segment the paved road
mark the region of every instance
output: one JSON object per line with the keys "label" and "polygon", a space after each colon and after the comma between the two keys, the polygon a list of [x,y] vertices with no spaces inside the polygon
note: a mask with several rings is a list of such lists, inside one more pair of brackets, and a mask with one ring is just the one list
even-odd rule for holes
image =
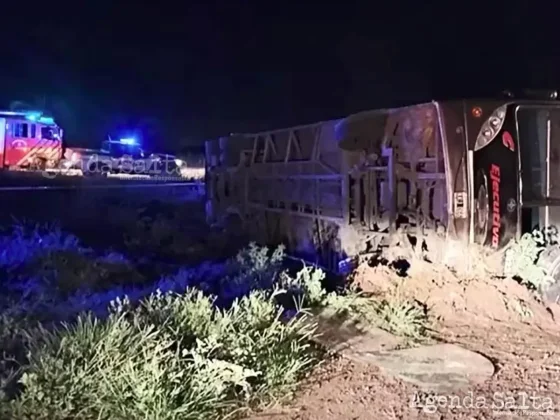
{"label": "paved road", "polygon": [[61,187],[63,186],[73,188],[91,187],[96,186],[100,187],[105,186],[109,187],[122,185],[127,186],[136,184],[140,184],[144,185],[149,184],[194,184],[192,180],[176,177],[155,177],[146,179],[141,177],[131,178],[125,178],[94,176],[89,177],[77,176],[69,176],[53,173],[34,173],[10,171],[0,171],[0,189],[10,187]]}

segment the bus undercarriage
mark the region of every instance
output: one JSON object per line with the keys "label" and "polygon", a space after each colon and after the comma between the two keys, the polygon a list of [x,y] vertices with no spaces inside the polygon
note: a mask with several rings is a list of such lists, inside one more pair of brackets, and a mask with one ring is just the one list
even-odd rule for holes
{"label": "bus undercarriage", "polygon": [[[207,176],[207,214],[210,222],[236,222],[258,242],[273,244],[284,243],[292,252],[334,269],[343,261],[405,236],[418,245],[430,247],[430,238],[464,244],[477,244],[498,252],[526,232],[555,225],[560,219],[560,105],[551,99],[502,99],[468,100],[426,103],[403,108],[368,111],[342,119],[253,134],[238,134],[207,142],[206,147]],[[560,265],[554,257],[548,268]]]}

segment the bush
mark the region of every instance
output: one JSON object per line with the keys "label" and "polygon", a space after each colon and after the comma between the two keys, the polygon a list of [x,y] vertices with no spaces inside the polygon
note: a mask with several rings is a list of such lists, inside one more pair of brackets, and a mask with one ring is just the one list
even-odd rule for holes
{"label": "bush", "polygon": [[350,288],[344,291],[344,294],[338,294],[334,292],[328,293],[323,289],[322,282],[326,276],[322,270],[311,266],[306,266],[297,273],[294,279],[283,273],[282,277],[284,285],[302,292],[303,301],[314,308],[328,308],[336,314],[346,316],[375,325],[394,334],[416,340],[423,339],[430,327],[430,320],[426,308],[401,296],[399,284],[395,285],[394,292],[389,296],[379,301],[369,298],[365,298],[358,292]]}
{"label": "bush", "polygon": [[426,333],[429,329],[429,321],[426,313],[424,309],[413,302],[400,299],[384,299],[378,305],[376,310],[379,321],[378,325],[388,331],[400,336],[406,337],[417,340],[420,340],[425,337]]}
{"label": "bush", "polygon": [[26,346],[28,336],[25,331],[25,324],[23,320],[12,317],[3,313],[0,317],[0,402],[13,398],[16,394],[19,388],[17,382],[18,378],[21,373],[21,367],[27,363],[27,359],[26,355],[27,351]]}
{"label": "bush", "polygon": [[[13,252],[4,260],[10,268],[8,289],[18,300],[0,326],[0,349],[3,353],[0,389],[8,400],[0,412],[2,418],[32,419],[219,418],[249,404],[254,405],[292,390],[303,373],[312,366],[317,354],[311,342],[316,329],[302,310],[296,310],[289,319],[279,297],[287,294],[279,288],[284,256],[283,247],[272,250],[252,244],[224,263],[206,263],[196,268],[183,268],[174,275],[164,277],[154,284],[120,283],[106,290],[99,286],[98,276],[92,268],[130,264],[122,255],[113,254],[97,257],[74,241],[66,240],[63,234],[52,235],[43,247],[40,235],[50,235],[49,231],[33,234],[21,231],[16,237],[16,244],[36,244],[27,257],[19,257],[20,252]],[[297,275],[289,288],[297,288],[305,295],[321,294],[312,280],[322,276]],[[13,322],[24,314],[44,323],[30,330],[29,323]],[[57,320],[69,321],[61,327]]]}
{"label": "bush", "polygon": [[178,270],[175,274],[163,276],[157,281],[149,282],[135,270],[134,265],[125,259],[122,255],[113,253],[98,257],[88,251],[74,251],[68,250],[54,251],[47,249],[35,253],[29,262],[25,260],[19,265],[14,264],[2,281],[4,292],[1,303],[3,307],[17,305],[18,312],[44,320],[64,320],[69,321],[80,312],[91,311],[100,317],[106,317],[108,304],[117,297],[128,296],[131,301],[135,302],[157,290],[181,292],[188,287],[197,287],[206,293],[217,296],[217,304],[221,307],[229,307],[235,299],[248,295],[251,290],[271,288],[282,264],[283,252],[281,248],[267,256],[270,251],[265,248],[260,248],[253,244],[247,249],[240,251],[239,256],[222,263],[212,263],[208,262],[193,268],[185,267]]}
{"label": "bush", "polygon": [[0,266],[8,270],[16,268],[25,263],[46,252],[57,251],[80,251],[84,250],[77,237],[63,232],[57,225],[46,225],[23,223],[16,223],[11,231],[8,235],[0,236]]}
{"label": "bush", "polygon": [[79,316],[77,324],[52,331],[42,329],[30,349],[30,364],[21,380],[25,390],[21,397],[4,406],[4,417],[23,419],[134,419],[138,418],[177,419],[202,419],[223,418],[225,412],[240,408],[242,403],[254,403],[292,388],[300,376],[312,363],[314,358],[308,344],[315,331],[303,316],[283,323],[280,318],[283,309],[274,302],[274,294],[268,297],[262,292],[255,292],[237,301],[227,310],[215,309],[212,298],[204,296],[200,291],[188,290],[184,295],[156,293],[134,307],[127,300],[114,302],[112,314],[104,322],[91,316]]}
{"label": "bush", "polygon": [[[138,285],[147,281],[124,255],[113,252],[98,256],[92,250],[81,245],[77,237],[63,232],[55,225],[34,225],[27,223],[18,223],[0,238],[0,307],[27,316],[35,316],[43,320],[56,320],[61,315],[75,316],[75,312],[65,304],[67,300],[75,301],[77,295],[81,299],[84,295],[93,294],[117,287]],[[111,299],[104,299],[105,308]],[[115,297],[109,290],[108,295]]]}
{"label": "bush", "polygon": [[[81,246],[75,237],[63,235],[60,230],[16,230],[12,237],[2,239],[7,246],[0,262],[8,274],[3,284],[17,302],[0,325],[0,348],[6,355],[2,359],[1,389],[9,400],[0,410],[2,418],[27,419],[133,419],[137,418],[172,419],[215,419],[239,412],[242,408],[292,391],[303,373],[313,366],[319,355],[312,344],[316,326],[308,320],[302,307],[327,307],[363,314],[368,304],[352,291],[344,295],[328,293],[321,287],[326,273],[308,265],[292,277],[284,270],[284,248],[269,249],[253,243],[224,263],[206,263],[194,268],[185,267],[151,284],[139,281],[134,275],[134,268],[124,256],[112,253],[99,257]],[[414,337],[424,331],[425,317],[414,308],[385,301],[375,305],[375,321],[391,331]],[[18,322],[20,329],[7,328],[22,313],[44,323],[36,329]],[[24,389],[14,398],[18,386]],[[68,321],[60,327],[59,320]]]}
{"label": "bush", "polygon": [[90,254],[78,253],[74,251],[50,251],[32,260],[25,268],[25,274],[29,277],[36,275],[41,277],[52,287],[63,293],[71,293],[81,289],[102,290],[121,284],[138,284],[146,280],[130,263],[116,260],[111,256],[100,258]]}
{"label": "bush", "polygon": [[545,267],[539,266],[539,258],[548,247],[558,247],[558,233],[556,229],[540,230],[536,229],[531,233],[527,233],[522,236],[519,241],[514,242],[510,248],[506,250],[504,261],[504,275],[518,280],[522,283],[540,292],[544,292],[553,284],[554,280],[547,272]]}

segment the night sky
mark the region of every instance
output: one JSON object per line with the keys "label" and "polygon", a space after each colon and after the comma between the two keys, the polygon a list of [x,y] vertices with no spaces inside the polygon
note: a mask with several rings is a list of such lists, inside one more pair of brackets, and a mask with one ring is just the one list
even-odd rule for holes
{"label": "night sky", "polygon": [[95,146],[109,133],[116,135],[124,128],[140,129],[147,142],[167,150],[229,133],[281,127],[339,117],[360,110],[441,98],[483,95],[518,87],[560,87],[560,20],[555,11],[539,8],[539,2],[503,2],[501,7],[472,2],[465,4],[446,2],[444,7],[424,7],[429,2],[388,2],[384,7],[371,1],[361,8],[350,2],[291,4],[287,2],[213,2],[209,5],[190,5],[186,2],[74,2],[73,8],[51,2],[3,5],[1,25],[3,58],[0,73],[0,101],[5,108],[16,100],[38,105],[45,104],[65,128],[68,143]]}

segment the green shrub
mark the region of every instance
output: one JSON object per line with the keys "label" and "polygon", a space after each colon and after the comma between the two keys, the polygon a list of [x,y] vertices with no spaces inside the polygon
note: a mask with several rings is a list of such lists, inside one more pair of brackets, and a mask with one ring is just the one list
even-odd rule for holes
{"label": "green shrub", "polygon": [[3,417],[22,419],[162,419],[217,419],[247,403],[257,404],[261,399],[275,396],[278,392],[292,389],[299,377],[315,360],[309,344],[315,328],[302,315],[285,322],[281,321],[282,308],[277,306],[273,296],[267,297],[264,292],[254,292],[237,302],[228,310],[215,309],[210,298],[195,290],[189,290],[184,295],[155,293],[134,309],[126,300],[114,302],[112,315],[104,322],[89,316],[81,316],[76,324],[52,331],[42,329],[30,349],[30,363],[21,381],[25,389],[21,397],[4,406]]}
{"label": "green shrub", "polygon": [[39,276],[47,280],[61,292],[70,293],[80,289],[102,290],[121,284],[139,284],[146,280],[135,268],[132,264],[125,261],[108,261],[98,258],[94,255],[67,250],[61,251],[49,251],[39,256],[26,265],[23,274]]}
{"label": "green shrub", "polygon": [[379,326],[397,335],[414,339],[419,340],[425,337],[426,333],[429,328],[428,318],[423,308],[413,302],[405,300],[399,300],[385,299],[378,304],[376,311],[379,318]]}
{"label": "green shrub", "polygon": [[526,233],[517,241],[512,244],[510,248],[506,250],[504,261],[504,273],[506,276],[518,279],[521,283],[529,286],[541,292],[545,291],[554,281],[552,277],[548,275],[545,269],[538,265],[539,257],[548,246],[558,246],[554,243],[554,238],[551,238],[542,231],[537,229],[530,233]]}
{"label": "green shrub", "polygon": [[[217,297],[209,296],[196,289],[188,289],[182,294],[156,292],[134,304],[126,298],[113,300],[109,317],[102,320],[87,314],[80,315],[76,322],[56,328],[44,327],[19,335],[9,327],[10,320],[0,324],[0,346],[13,352],[8,344],[16,342],[19,355],[23,346],[27,357],[15,363],[1,365],[12,375],[0,377],[6,385],[18,378],[23,392],[0,407],[0,419],[94,419],[98,420],[111,419],[220,419],[238,414],[245,408],[293,391],[302,375],[318,361],[320,355],[313,343],[316,333],[316,324],[310,321],[302,307],[329,307],[366,317],[373,314],[374,322],[396,333],[414,337],[424,332],[426,316],[402,300],[373,302],[352,291],[342,295],[327,292],[321,287],[326,273],[312,266],[306,266],[293,277],[282,271],[284,248],[270,249],[251,244],[226,265],[221,280],[235,290],[229,290],[234,297],[221,307]],[[49,269],[63,267],[73,280],[67,285],[70,290],[82,282],[74,271],[90,273],[82,280],[93,287],[99,283],[94,271],[85,260],[68,258],[68,251],[43,254],[40,266]],[[301,298],[293,317],[288,318],[280,296]]]}
{"label": "green shrub", "polygon": [[245,270],[243,271],[249,271],[257,273],[267,272],[271,269],[278,269],[283,261],[285,254],[285,246],[282,245],[278,246],[271,254],[269,248],[265,246],[258,246],[255,242],[251,242],[248,247],[244,248],[237,254],[236,259],[237,264]]}
{"label": "green shrub", "polygon": [[284,271],[281,276],[281,286],[288,289],[294,288],[300,290],[303,294],[304,301],[301,302],[313,307],[316,307],[325,305],[327,297],[327,293],[324,289],[322,283],[326,276],[325,272],[322,269],[307,265],[304,264],[304,267],[298,272],[294,278],[291,277]]}
{"label": "green shrub", "polygon": [[247,296],[235,301],[228,310],[215,310],[213,304],[213,298],[204,296],[200,291],[190,290],[183,294],[155,294],[145,301],[135,312],[140,319],[146,319],[162,328],[178,343],[185,347],[190,347],[197,343],[199,349],[205,356],[241,365],[260,373],[258,377],[253,379],[252,383],[259,394],[273,394],[291,387],[296,381],[298,374],[314,360],[309,353],[309,342],[314,332],[312,324],[306,322],[305,315],[286,321],[282,320],[283,308],[276,304],[276,294],[265,291],[253,291]]}
{"label": "green shrub", "polygon": [[25,320],[18,319],[13,317],[8,314],[2,314],[0,317],[0,402],[11,399],[17,391],[17,381],[21,371],[21,367],[27,363],[26,354],[26,346],[27,338]]}
{"label": "green shrub", "polygon": [[400,294],[400,286],[396,285],[394,293],[386,298],[379,301],[370,298],[366,298],[351,288],[347,289],[344,294],[338,294],[334,292],[328,293],[323,289],[322,284],[326,274],[320,269],[312,266],[306,266],[296,274],[296,278],[291,278],[284,272],[282,278],[282,284],[289,287],[294,286],[304,291],[304,301],[309,305],[316,308],[328,308],[338,314],[347,316],[371,323],[394,334],[414,339],[420,339],[424,337],[430,325],[427,311],[416,303],[403,298]]}

